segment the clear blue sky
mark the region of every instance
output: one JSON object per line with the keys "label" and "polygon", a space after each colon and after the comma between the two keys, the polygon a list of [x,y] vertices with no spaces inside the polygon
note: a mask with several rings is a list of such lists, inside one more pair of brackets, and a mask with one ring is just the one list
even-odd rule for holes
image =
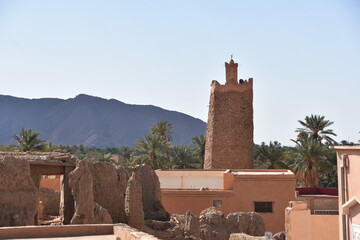
{"label": "clear blue sky", "polygon": [[207,115],[211,81],[215,79],[224,83],[224,62],[229,60],[232,53],[239,64],[239,78],[254,77],[254,107],[255,143],[278,140],[284,145],[291,145],[290,139],[297,137],[294,131],[299,125],[297,121],[311,114],[323,115],[335,122],[332,128],[338,135],[337,140],[344,139],[357,142],[360,138],[360,2],[356,0],[259,1],[255,0],[219,1],[192,1],[188,0],[170,1],[46,1],[0,0],[0,94],[29,98],[53,97],[67,99],[82,93],[107,98],[113,98],[127,103],[156,105],[166,109],[179,111],[207,121]]}

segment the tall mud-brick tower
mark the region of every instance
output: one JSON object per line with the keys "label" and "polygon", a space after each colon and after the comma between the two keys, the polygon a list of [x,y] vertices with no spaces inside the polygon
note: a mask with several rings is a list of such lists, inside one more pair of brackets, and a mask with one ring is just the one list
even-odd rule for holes
{"label": "tall mud-brick tower", "polygon": [[226,73],[226,81],[225,85],[221,85],[216,80],[212,81],[206,138],[206,145],[204,169],[249,169],[253,168],[253,104],[253,79],[243,80],[238,80],[237,74],[238,64],[231,59],[229,63],[225,63]]}

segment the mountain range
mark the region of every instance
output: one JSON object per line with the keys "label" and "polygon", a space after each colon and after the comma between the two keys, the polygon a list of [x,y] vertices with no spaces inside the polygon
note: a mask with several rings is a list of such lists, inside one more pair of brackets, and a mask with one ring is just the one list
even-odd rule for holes
{"label": "mountain range", "polygon": [[74,98],[64,99],[51,98],[31,99],[20,98],[11,96],[0,95],[0,145],[16,144],[13,138],[14,133],[18,135],[22,128],[26,129],[30,128],[41,133],[40,138],[45,140],[54,144],[71,145],[79,145],[99,147],[108,147],[133,146],[137,140],[141,139],[146,134],[150,132],[150,127],[154,125],[159,121],[167,121],[172,124],[173,128],[172,136],[174,145],[191,144],[191,138],[205,133],[206,129],[206,123],[201,120],[179,112],[166,110],[152,105],[137,105],[127,104],[114,99],[105,99],[98,97],[81,94]]}

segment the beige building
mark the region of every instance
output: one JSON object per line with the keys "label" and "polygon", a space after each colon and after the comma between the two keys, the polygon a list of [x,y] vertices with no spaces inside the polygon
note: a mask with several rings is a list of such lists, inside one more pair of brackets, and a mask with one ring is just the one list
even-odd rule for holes
{"label": "beige building", "polygon": [[337,155],[338,182],[339,190],[339,239],[344,240],[356,240],[360,239],[360,146],[335,146],[334,149],[336,149]]}

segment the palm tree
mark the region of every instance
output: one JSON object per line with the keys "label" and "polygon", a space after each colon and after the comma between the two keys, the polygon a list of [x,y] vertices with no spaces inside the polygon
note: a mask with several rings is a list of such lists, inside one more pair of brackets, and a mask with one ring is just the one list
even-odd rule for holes
{"label": "palm tree", "polygon": [[324,139],[329,142],[335,145],[336,141],[330,137],[330,135],[335,136],[337,136],[333,131],[332,129],[325,129],[330,126],[334,123],[328,120],[327,119],[326,121],[324,116],[316,115],[311,114],[311,116],[306,116],[304,121],[299,120],[298,122],[303,126],[303,128],[299,128],[295,131],[298,132],[298,140],[300,139],[304,139],[308,137],[310,137],[316,140],[320,143]]}
{"label": "palm tree", "polygon": [[19,144],[18,148],[22,151],[40,150],[44,147],[43,143],[46,142],[46,141],[39,138],[40,133],[38,132],[33,132],[33,130],[32,129],[26,130],[23,127],[19,135],[20,136],[14,135],[13,137],[17,142]]}
{"label": "palm tree", "polygon": [[262,143],[258,148],[258,153],[257,160],[265,164],[267,169],[287,169],[289,168],[285,162],[286,160],[285,158],[285,154],[282,148],[280,143],[276,141],[272,142],[270,141],[269,145],[266,145],[263,141]]}
{"label": "palm tree", "polygon": [[161,169],[168,168],[170,164],[170,161],[167,155],[171,147],[170,142],[164,141],[164,137],[156,134],[148,134],[144,136],[144,139],[139,140],[134,148],[133,159],[132,164],[145,164],[155,169]]}
{"label": "palm tree", "polygon": [[197,148],[198,154],[198,158],[200,162],[202,170],[204,166],[205,144],[206,144],[206,137],[203,135],[199,135],[201,136],[196,136],[192,138],[192,142]]}
{"label": "palm tree", "polygon": [[299,141],[294,141],[296,144],[297,156],[294,160],[292,167],[293,171],[297,174],[298,183],[303,186],[310,187],[318,187],[321,185],[320,180],[320,175],[326,172],[330,172],[332,168],[330,163],[326,160],[326,151],[328,150],[325,146],[321,145],[319,141],[311,137],[306,138],[297,140]]}
{"label": "palm tree", "polygon": [[156,123],[156,126],[151,126],[151,130],[152,134],[156,134],[162,136],[166,142],[171,142],[172,140],[172,138],[170,134],[174,132],[171,132],[172,127],[171,123],[169,123],[166,121],[160,121]]}
{"label": "palm tree", "polygon": [[173,147],[171,152],[173,168],[180,169],[189,169],[198,168],[199,166],[199,162],[197,162],[196,155],[194,147],[183,145],[179,145],[181,146],[175,146]]}

